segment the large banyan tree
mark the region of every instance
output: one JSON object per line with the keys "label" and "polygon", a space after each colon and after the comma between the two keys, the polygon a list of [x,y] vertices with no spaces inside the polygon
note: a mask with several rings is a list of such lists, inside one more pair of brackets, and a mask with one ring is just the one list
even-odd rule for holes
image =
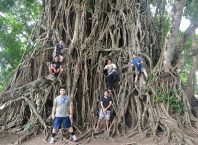
{"label": "large banyan tree", "polygon": [[[196,137],[197,131],[195,128],[196,121],[191,112],[191,107],[189,101],[189,95],[183,87],[176,71],[178,58],[177,60],[174,53],[177,49],[181,49],[187,39],[196,27],[190,27],[181,42],[177,46],[176,39],[184,5],[184,0],[176,0],[174,5],[170,22],[170,31],[164,40],[165,35],[163,32],[165,2],[158,3],[156,15],[152,16],[149,1],[145,0],[43,0],[43,11],[39,21],[36,24],[30,39],[30,46],[32,51],[26,51],[23,56],[19,65],[11,81],[4,92],[0,96],[0,104],[4,106],[4,109],[0,110],[0,119],[1,131],[19,131],[25,128],[27,131],[27,135],[40,132],[50,133],[50,128],[51,124],[50,117],[52,101],[58,94],[61,86],[65,87],[74,104],[74,128],[80,137],[94,135],[94,129],[98,115],[98,102],[106,86],[105,82],[106,78],[103,74],[103,69],[107,58],[111,58],[118,67],[119,72],[120,82],[116,83],[112,92],[113,98],[113,108],[115,112],[115,116],[110,126],[109,136],[112,137],[125,134],[129,137],[136,133],[140,133],[154,138],[163,137],[165,142],[195,144],[197,141]],[[52,81],[44,78],[48,75],[48,67],[46,63],[52,61],[53,42],[62,38],[66,45],[69,49],[64,52],[64,73],[62,78]],[[141,78],[138,85],[133,86],[133,74],[132,70],[129,66],[129,50],[134,49],[144,60],[149,76],[147,83]],[[158,22],[153,19],[158,17]]]}

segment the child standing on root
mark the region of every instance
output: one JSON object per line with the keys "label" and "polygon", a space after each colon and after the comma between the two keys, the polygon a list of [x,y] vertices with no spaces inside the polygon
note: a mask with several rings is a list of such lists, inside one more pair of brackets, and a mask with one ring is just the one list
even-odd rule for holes
{"label": "child standing on root", "polygon": [[53,53],[53,58],[56,56],[58,56],[60,60],[60,62],[63,62],[63,53],[62,52],[65,46],[65,45],[62,39],[61,39],[58,44],[55,44],[55,47]]}
{"label": "child standing on root", "polygon": [[68,129],[68,130],[70,133],[73,141],[76,141],[77,139],[76,135],[75,135],[73,130],[71,120],[72,122],[73,114],[73,107],[72,103],[69,97],[64,94],[66,93],[64,88],[61,88],[60,91],[60,95],[55,98],[52,110],[52,119],[54,119],[52,134],[52,136],[50,142],[52,145],[55,141],[55,136],[58,130],[59,128],[60,130],[62,123],[64,129]]}
{"label": "child standing on root", "polygon": [[106,127],[108,131],[109,126],[110,114],[112,103],[112,98],[113,97],[109,96],[109,92],[107,90],[104,92],[104,96],[102,98],[101,96],[100,103],[101,107],[99,115],[99,119],[97,125],[96,130],[100,128],[100,125],[103,119],[104,120],[106,121]]}
{"label": "child standing on root", "polygon": [[51,74],[54,78],[58,77],[58,78],[62,75],[63,71],[62,63],[59,61],[59,56],[55,56],[54,60],[51,64],[49,68],[50,75]]}
{"label": "child standing on root", "polygon": [[108,59],[108,63],[107,61],[108,64],[104,67],[104,71],[105,70],[109,71],[107,73],[107,87],[110,91],[111,89],[112,91],[113,81],[116,80],[117,74],[117,68],[115,64],[111,62],[113,61],[110,59]]}
{"label": "child standing on root", "polygon": [[137,82],[138,78],[141,73],[142,71],[147,79],[148,76],[146,70],[143,66],[142,67],[143,62],[142,58],[137,56],[138,55],[134,52],[131,53],[132,57],[132,58],[130,62],[132,67],[136,68],[135,69],[135,85]]}

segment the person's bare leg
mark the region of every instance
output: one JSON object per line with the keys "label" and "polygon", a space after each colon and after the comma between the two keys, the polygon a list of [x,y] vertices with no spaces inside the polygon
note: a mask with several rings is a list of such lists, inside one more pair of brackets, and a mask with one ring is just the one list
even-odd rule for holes
{"label": "person's bare leg", "polygon": [[143,72],[146,78],[148,78],[148,77],[146,69],[143,69]]}
{"label": "person's bare leg", "polygon": [[102,120],[100,118],[97,123],[96,130],[100,128],[100,125]]}
{"label": "person's bare leg", "polygon": [[109,120],[106,120],[106,127],[108,131],[109,128]]}
{"label": "person's bare leg", "polygon": [[68,129],[69,133],[70,133],[74,132],[72,127],[71,127]]}
{"label": "person's bare leg", "polygon": [[61,76],[62,75],[64,70],[62,69],[64,68],[60,68],[59,72],[59,76]]}
{"label": "person's bare leg", "polygon": [[136,74],[135,79],[135,84],[137,84],[138,78],[138,76],[140,75]]}
{"label": "person's bare leg", "polygon": [[49,73],[53,75],[53,70],[50,66],[49,69]]}
{"label": "person's bare leg", "polygon": [[102,120],[100,119],[99,118],[97,125],[96,129],[97,128],[98,128],[102,125],[100,125]]}
{"label": "person's bare leg", "polygon": [[50,140],[50,144],[53,144],[55,141],[55,137],[57,133],[57,129],[54,129],[53,127],[52,132],[52,136]]}
{"label": "person's bare leg", "polygon": [[69,133],[71,134],[71,138],[73,141],[77,141],[77,138],[74,132],[73,127],[69,127],[71,128],[68,128]]}
{"label": "person's bare leg", "polygon": [[59,61],[62,62],[63,62],[63,58],[64,59],[62,55],[59,56]]}

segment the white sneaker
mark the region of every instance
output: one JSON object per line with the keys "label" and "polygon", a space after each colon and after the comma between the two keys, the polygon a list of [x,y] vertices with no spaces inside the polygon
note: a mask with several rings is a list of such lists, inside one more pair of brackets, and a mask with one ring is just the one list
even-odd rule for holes
{"label": "white sneaker", "polygon": [[51,137],[50,142],[50,144],[54,144],[55,142],[55,138],[53,137]]}
{"label": "white sneaker", "polygon": [[76,135],[72,135],[72,139],[73,141],[77,141],[77,139]]}

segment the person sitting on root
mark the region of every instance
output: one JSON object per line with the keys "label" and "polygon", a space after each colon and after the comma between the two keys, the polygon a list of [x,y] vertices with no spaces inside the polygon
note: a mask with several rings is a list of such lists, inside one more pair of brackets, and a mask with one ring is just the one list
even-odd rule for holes
{"label": "person sitting on root", "polygon": [[61,76],[63,72],[63,68],[62,64],[59,60],[59,56],[55,56],[54,58],[54,62],[53,60],[49,68],[50,76],[51,74],[54,78],[58,78],[56,77],[60,78],[60,76]]}
{"label": "person sitting on root", "polygon": [[107,70],[107,87],[111,92],[112,88],[114,79],[115,80],[116,80],[117,74],[117,68],[115,64],[111,62],[113,61],[110,59],[109,58],[106,66],[105,64],[104,70]]}
{"label": "person sitting on root", "polygon": [[54,50],[53,51],[53,59],[55,56],[59,56],[60,62],[63,62],[64,57],[63,59],[63,53],[62,52],[65,47],[66,50],[65,45],[62,39],[58,42],[60,43],[56,43],[55,46]]}
{"label": "person sitting on root", "polygon": [[106,122],[106,127],[108,131],[109,127],[110,113],[111,110],[112,104],[112,97],[110,96],[108,91],[106,91],[108,90],[104,91],[104,95],[102,98],[101,96],[100,103],[101,108],[99,114],[99,119],[97,123],[96,131],[100,129],[101,123],[104,119]]}
{"label": "person sitting on root", "polygon": [[134,67],[135,69],[135,82],[133,83],[137,84],[137,81],[142,71],[147,79],[147,77],[148,77],[146,69],[143,67],[143,63],[144,63],[141,57],[137,56],[136,52],[132,51],[134,52],[131,52],[132,58],[130,61],[131,67]]}
{"label": "person sitting on root", "polygon": [[55,98],[54,101],[52,111],[52,118],[54,121],[53,123],[52,136],[50,140],[51,145],[52,144],[55,143],[55,137],[59,128],[60,129],[61,129],[62,124],[64,129],[68,129],[68,130],[71,135],[71,139],[74,141],[77,141],[77,138],[72,127],[73,109],[73,105],[71,100],[69,96],[65,95],[66,94],[66,90],[64,88],[60,88],[60,95]]}

